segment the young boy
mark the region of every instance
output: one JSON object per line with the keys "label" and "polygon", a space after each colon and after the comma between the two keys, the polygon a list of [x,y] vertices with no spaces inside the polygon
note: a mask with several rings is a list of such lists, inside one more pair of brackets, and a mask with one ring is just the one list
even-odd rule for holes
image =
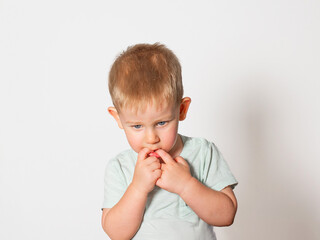
{"label": "young boy", "polygon": [[127,139],[132,149],[123,152],[108,162],[105,174],[105,188],[102,219],[102,227],[111,239],[173,239],[198,239],[202,240],[211,239],[216,239],[212,226],[228,226],[232,224],[237,210],[237,202],[233,190],[237,182],[216,146],[204,139],[187,137],[178,134],[178,122],[185,119],[191,100],[188,96],[183,98],[183,90],[180,64],[175,54],[163,45],[157,44],[139,44],[129,48],[116,59],[109,73],[109,90],[115,107],[108,107],[109,113],[113,116],[120,128],[124,130]]}

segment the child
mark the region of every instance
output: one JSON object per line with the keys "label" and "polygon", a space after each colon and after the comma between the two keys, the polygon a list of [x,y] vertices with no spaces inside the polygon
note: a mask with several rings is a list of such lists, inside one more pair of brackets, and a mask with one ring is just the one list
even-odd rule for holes
{"label": "child", "polygon": [[129,48],[116,59],[109,73],[109,90],[115,107],[108,107],[109,113],[113,116],[120,128],[124,130],[127,139],[132,149],[124,151],[108,162],[105,174],[105,188],[102,219],[102,227],[111,239],[171,239],[175,240],[180,239],[216,239],[212,226],[228,226],[232,224],[237,210],[237,202],[233,190],[237,182],[219,151],[213,143],[201,138],[192,138],[177,134],[179,121],[185,120],[191,100],[188,96],[183,98],[183,90],[180,64],[175,54],[163,45],[157,44],[139,44]]}

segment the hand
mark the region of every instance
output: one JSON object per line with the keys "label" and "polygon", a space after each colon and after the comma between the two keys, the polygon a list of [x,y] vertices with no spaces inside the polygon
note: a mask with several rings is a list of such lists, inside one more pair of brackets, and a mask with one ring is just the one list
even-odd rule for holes
{"label": "hand", "polygon": [[162,173],[160,178],[157,180],[156,184],[157,186],[166,190],[170,192],[175,193],[180,195],[183,191],[188,181],[192,179],[189,166],[187,162],[181,157],[179,156],[174,159],[167,153],[161,149],[160,149],[155,152],[163,159],[164,163],[165,164],[161,164],[161,169]]}
{"label": "hand", "polygon": [[161,168],[160,161],[157,157],[153,156],[148,157],[150,156],[147,155],[151,152],[149,149],[145,148],[138,153],[138,157],[135,168],[133,179],[131,185],[142,194],[146,195],[153,190],[154,187],[156,182],[161,175]]}

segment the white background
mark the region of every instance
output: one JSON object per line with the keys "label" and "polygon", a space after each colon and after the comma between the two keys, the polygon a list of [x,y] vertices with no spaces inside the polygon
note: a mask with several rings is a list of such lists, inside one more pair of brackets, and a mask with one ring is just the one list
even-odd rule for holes
{"label": "white background", "polygon": [[176,53],[182,63],[185,94],[193,99],[187,119],[180,125],[180,133],[190,136],[201,136],[215,142],[222,152],[240,183],[235,190],[239,203],[239,209],[234,223],[231,227],[215,229],[220,240],[247,239],[267,240],[272,239],[319,239],[320,203],[320,125],[320,4],[319,0],[234,1],[120,1],[92,0],[88,1],[62,0],[51,1],[37,0],[1,0],[0,5],[0,184],[0,240],[54,240],[86,240],[107,238],[100,225],[104,168],[108,160],[120,151],[129,147],[124,136],[106,110],[111,103],[107,88],[107,76],[109,68],[116,55],[130,45],[143,42],[151,43],[160,42],[165,44]]}

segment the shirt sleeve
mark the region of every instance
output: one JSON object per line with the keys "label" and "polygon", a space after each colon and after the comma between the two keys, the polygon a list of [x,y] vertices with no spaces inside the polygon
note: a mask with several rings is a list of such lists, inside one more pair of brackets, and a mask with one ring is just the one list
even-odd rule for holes
{"label": "shirt sleeve", "polygon": [[217,147],[213,143],[207,142],[207,151],[205,151],[204,164],[204,173],[202,181],[207,186],[217,191],[220,191],[226,187],[231,186],[233,190],[238,183],[230,170],[230,168]]}
{"label": "shirt sleeve", "polygon": [[127,187],[126,180],[125,176],[121,168],[120,162],[115,159],[111,159],[108,163],[105,169],[104,186],[104,198],[102,208],[112,208],[121,198],[125,192]]}

